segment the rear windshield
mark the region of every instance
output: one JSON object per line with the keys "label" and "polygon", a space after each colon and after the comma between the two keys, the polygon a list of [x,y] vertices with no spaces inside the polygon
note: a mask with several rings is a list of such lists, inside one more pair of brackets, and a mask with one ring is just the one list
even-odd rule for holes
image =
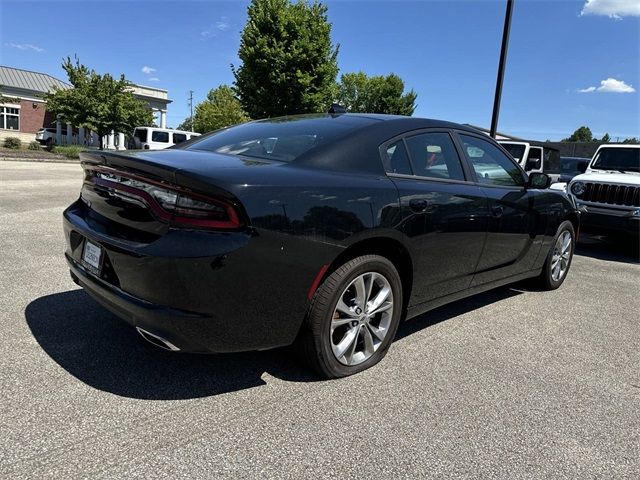
{"label": "rear windshield", "polygon": [[185,148],[195,150],[205,150],[223,154],[237,155],[255,158],[291,162],[306,152],[314,148],[328,143],[343,136],[356,129],[376,121],[363,117],[354,117],[346,115],[334,116],[321,114],[315,115],[284,117],[247,123],[214,132],[197,140]]}
{"label": "rear windshield", "polygon": [[599,151],[591,167],[592,169],[611,170],[624,172],[629,171],[640,172],[640,148],[602,148]]}

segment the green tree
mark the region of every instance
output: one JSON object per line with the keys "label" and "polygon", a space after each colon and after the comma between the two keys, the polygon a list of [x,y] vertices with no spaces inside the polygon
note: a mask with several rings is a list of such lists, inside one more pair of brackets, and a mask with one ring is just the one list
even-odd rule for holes
{"label": "green tree", "polygon": [[600,141],[601,142],[605,143],[609,143],[611,140],[610,135],[607,133],[605,133],[605,134]]}
{"label": "green tree", "polygon": [[234,93],[233,89],[227,85],[222,85],[217,88],[210,91],[207,96],[206,100],[196,106],[193,123],[195,132],[204,133],[225,127],[245,122],[250,120]]}
{"label": "green tree", "polygon": [[561,142],[590,142],[594,140],[592,133],[589,127],[585,126],[581,126],[573,132],[573,134],[569,137],[561,140]]}
{"label": "green tree", "polygon": [[191,117],[187,117],[179,124],[177,128],[178,130],[191,131],[192,125]]}
{"label": "green tree", "polygon": [[317,2],[309,3],[305,0],[293,3],[289,0],[252,0],[248,10],[248,21],[242,33],[238,55],[242,63],[236,70],[232,65],[236,90],[243,108],[254,119],[292,114],[326,111],[336,94],[335,80],[338,72],[337,60],[338,46],[334,47],[330,39],[331,25],[327,20],[327,7]]}
{"label": "green tree", "polygon": [[623,140],[621,143],[626,144],[638,144],[640,143],[640,139],[639,139],[635,137],[631,137]]}
{"label": "green tree", "polygon": [[153,121],[153,114],[146,104],[135,97],[132,91],[133,84],[125,79],[123,74],[118,80],[109,74],[101,75],[81,64],[77,57],[74,63],[69,57],[61,64],[73,88],[65,89],[54,88],[53,92],[46,94],[47,109],[57,114],[62,121],[69,122],[77,126],[88,128],[96,132],[101,140],[100,149],[104,147],[102,140],[103,136],[113,131],[118,132],[132,132],[136,126],[145,125],[151,125]]}
{"label": "green tree", "polygon": [[348,73],[341,76],[338,97],[340,104],[352,112],[380,113],[402,115],[412,115],[416,107],[417,94],[412,90],[404,94],[404,83],[400,77],[394,74],[390,74],[386,76],[369,76],[362,72],[357,73]]}

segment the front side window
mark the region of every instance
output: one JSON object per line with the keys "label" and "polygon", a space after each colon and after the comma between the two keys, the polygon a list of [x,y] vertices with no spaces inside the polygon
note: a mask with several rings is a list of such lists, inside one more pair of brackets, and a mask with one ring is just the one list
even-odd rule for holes
{"label": "front side window", "polygon": [[425,133],[409,137],[406,140],[414,172],[415,175],[440,179],[465,180],[461,163],[451,137],[446,133]]}
{"label": "front side window", "polygon": [[464,150],[469,162],[474,170],[479,183],[490,185],[505,186],[524,186],[524,178],[521,171],[515,163],[497,147],[490,142],[476,137],[461,134],[460,137],[463,143]]}
{"label": "front side window", "polygon": [[154,142],[165,143],[169,143],[169,132],[156,131],[152,131],[152,141]]}
{"label": "front side window", "polygon": [[383,157],[384,166],[387,173],[392,173],[410,175],[412,174],[410,163],[403,140],[399,140],[386,148]]}
{"label": "front side window", "polygon": [[11,107],[2,106],[0,109],[0,128],[4,129],[15,130],[19,130],[19,115],[20,109]]}
{"label": "front side window", "polygon": [[527,171],[533,170],[541,168],[542,162],[542,148],[536,147],[530,147],[526,164],[525,169]]}

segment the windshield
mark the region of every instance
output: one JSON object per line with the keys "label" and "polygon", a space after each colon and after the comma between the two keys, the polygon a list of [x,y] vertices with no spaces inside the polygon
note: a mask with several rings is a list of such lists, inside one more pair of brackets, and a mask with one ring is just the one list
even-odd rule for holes
{"label": "windshield", "polygon": [[601,148],[598,153],[591,166],[592,169],[611,170],[626,172],[627,171],[640,172],[640,148]]}
{"label": "windshield", "polygon": [[320,114],[277,118],[247,123],[214,132],[195,141],[184,148],[195,150],[203,150],[232,155],[238,155],[262,159],[291,162],[306,152],[316,147],[326,144],[358,128],[376,121],[369,118],[345,115],[335,116]]}
{"label": "windshield", "polygon": [[500,143],[511,155],[519,163],[523,158],[526,146],[520,144]]}

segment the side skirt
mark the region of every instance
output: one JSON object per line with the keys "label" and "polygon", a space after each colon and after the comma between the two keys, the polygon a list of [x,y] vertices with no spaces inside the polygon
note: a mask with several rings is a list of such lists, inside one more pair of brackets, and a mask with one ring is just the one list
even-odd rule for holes
{"label": "side skirt", "polygon": [[406,318],[407,320],[415,317],[446,304],[482,293],[499,287],[537,276],[541,273],[542,269],[536,269],[478,286],[465,290],[431,300],[408,308]]}

